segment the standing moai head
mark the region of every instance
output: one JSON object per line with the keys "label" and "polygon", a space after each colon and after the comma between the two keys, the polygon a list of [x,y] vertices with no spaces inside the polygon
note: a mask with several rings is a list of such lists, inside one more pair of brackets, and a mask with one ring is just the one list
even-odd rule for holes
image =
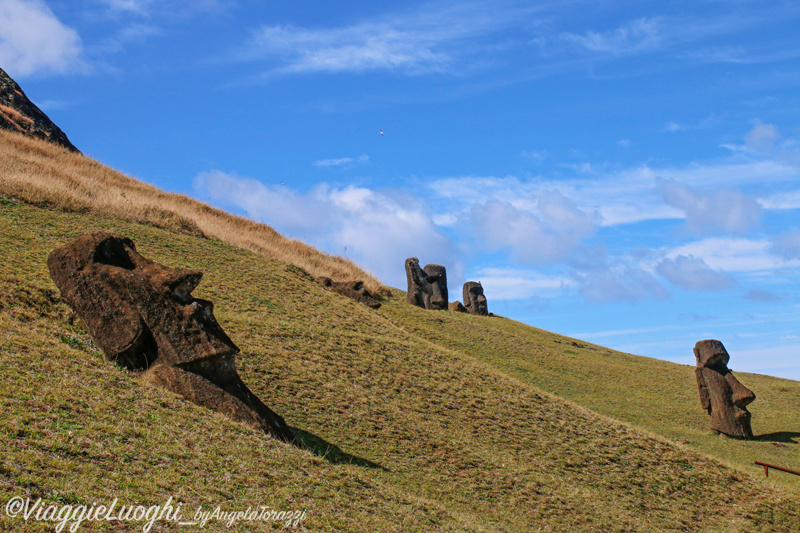
{"label": "standing moai head", "polygon": [[412,257],[405,260],[405,267],[407,278],[407,303],[426,309],[427,309],[426,302],[430,302],[430,297],[432,293],[432,288],[430,284],[427,280],[427,276],[423,270],[419,267],[419,261],[416,257]]}
{"label": "standing moai head", "polygon": [[194,402],[261,429],[283,440],[292,441],[294,437],[282,418],[267,408],[242,382],[236,370],[234,355],[240,351],[215,320],[212,302],[195,298],[191,294],[202,278],[202,272],[165,266],[141,256],[130,239],[102,231],[83,235],[51,252],[47,262],[51,276],[66,302],[82,320],[96,345],[102,349],[108,359],[129,370],[144,371],[145,380],[182,395]]}
{"label": "standing moai head", "polygon": [[480,282],[468,281],[463,286],[463,304],[467,311],[471,314],[486,316],[488,315],[488,308],[486,299]]}
{"label": "standing moai head", "polygon": [[732,437],[748,439],[753,437],[750,421],[751,413],[745,408],[756,399],[755,394],[739,382],[727,367],[730,357],[720,340],[703,340],[696,343],[694,350],[697,362],[696,375],[699,391],[701,405],[710,415],[710,426],[712,430]]}
{"label": "standing moai head", "polygon": [[448,294],[446,269],[443,265],[428,264],[423,269],[427,277],[427,281],[431,284],[431,292],[430,303],[428,309],[448,310]]}
{"label": "standing moai head", "polygon": [[446,270],[444,266],[430,264],[420,269],[419,261],[415,256],[405,260],[405,267],[408,285],[407,298],[407,303],[426,309],[448,310],[448,297],[446,275]]}

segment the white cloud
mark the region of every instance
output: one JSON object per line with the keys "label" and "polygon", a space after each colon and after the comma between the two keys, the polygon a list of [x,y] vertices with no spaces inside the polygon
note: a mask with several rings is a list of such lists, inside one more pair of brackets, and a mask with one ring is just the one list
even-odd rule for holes
{"label": "white cloud", "polygon": [[412,74],[435,72],[449,72],[462,74],[467,66],[463,60],[475,54],[486,53],[486,48],[477,44],[482,37],[520,23],[521,18],[535,8],[517,8],[507,5],[501,8],[480,2],[452,4],[427,5],[424,9],[377,18],[339,27],[307,28],[290,25],[263,26],[255,32],[238,59],[253,60],[271,59],[277,62],[273,72],[285,73],[391,71]]}
{"label": "white cloud", "polygon": [[800,229],[793,228],[785,232],[771,238],[771,246],[770,251],[782,258],[787,260],[800,259]]}
{"label": "white cloud", "polygon": [[592,52],[598,52],[616,55],[645,51],[653,49],[661,43],[662,39],[660,28],[660,22],[656,19],[641,18],[626,23],[615,29],[605,32],[598,32],[590,31],[582,35],[567,33],[563,34],[563,39],[577,44]]}
{"label": "white cloud", "polygon": [[651,299],[660,300],[666,298],[668,294],[665,288],[655,279],[651,273],[639,268],[629,267],[610,268],[604,267],[593,269],[585,275],[578,275],[581,283],[579,292],[588,301],[596,303],[621,302],[633,302]]}
{"label": "white cloud", "polygon": [[332,188],[322,183],[307,193],[302,193],[285,186],[265,185],[257,180],[217,171],[198,173],[193,186],[200,197],[210,196],[213,200],[245,210],[249,216],[274,226],[276,230],[288,236],[299,238],[330,253],[345,255],[376,275],[385,283],[400,287],[405,287],[404,259],[411,256],[418,256],[422,263],[444,264],[455,277],[464,269],[453,252],[453,244],[436,226],[416,198],[401,193],[387,194],[359,187]]}
{"label": "white cloud", "polygon": [[664,258],[656,267],[656,272],[675,285],[690,291],[708,291],[725,290],[736,286],[736,281],[729,275],[719,270],[712,270],[702,258],[692,256],[678,255],[674,259]]}
{"label": "white cloud", "polygon": [[493,200],[473,206],[469,214],[472,225],[487,247],[492,250],[509,249],[513,259],[521,263],[540,265],[564,260],[587,238],[595,232],[597,225],[593,218],[579,209],[566,197],[558,191],[541,191],[535,199],[528,200],[536,209],[519,209],[510,203]]}
{"label": "white cloud", "polygon": [[322,168],[335,167],[353,164],[354,163],[367,163],[369,160],[369,156],[362,154],[356,158],[350,157],[317,160],[313,164],[317,167]]}
{"label": "white cloud", "polygon": [[728,272],[754,273],[763,272],[771,272],[785,268],[795,268],[800,267],[800,260],[782,260],[771,253],[771,243],[766,240],[756,240],[740,238],[727,238],[715,237],[692,242],[672,249],[664,256],[674,259],[682,255],[700,257],[713,269],[723,269]]}
{"label": "white cloud", "polygon": [[61,23],[42,0],[0,0],[0,65],[13,77],[23,77],[42,72],[62,73],[82,66],[82,46],[80,37],[77,32]]}
{"label": "white cloud", "polygon": [[662,197],[666,203],[685,212],[687,230],[696,234],[705,234],[717,232],[732,233],[741,233],[749,231],[760,223],[761,215],[761,208],[755,199],[747,197],[739,191],[723,188],[718,188],[712,191],[701,191],[686,186],[673,180],[657,178],[656,185]]}
{"label": "white cloud", "polygon": [[751,288],[744,294],[743,299],[750,301],[759,302],[776,302],[782,300],[782,298],[772,292],[765,289],[759,288]]}
{"label": "white cloud", "polygon": [[[576,283],[574,279],[558,275],[547,275],[537,271],[531,270],[508,268],[484,268],[476,273],[470,274],[469,280],[481,282],[488,300],[515,300],[548,297],[575,287]],[[451,295],[451,300],[459,298]]]}

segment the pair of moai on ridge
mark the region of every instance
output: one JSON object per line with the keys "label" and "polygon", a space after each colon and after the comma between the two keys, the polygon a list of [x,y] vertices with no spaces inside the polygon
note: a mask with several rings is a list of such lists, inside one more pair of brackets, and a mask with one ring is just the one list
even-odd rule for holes
{"label": "pair of moai on ridge", "polygon": [[405,267],[408,286],[407,303],[426,309],[459,311],[472,314],[485,316],[489,315],[486,299],[480,282],[469,281],[464,284],[462,292],[464,303],[456,301],[449,303],[448,298],[447,279],[445,267],[441,265],[429,264],[422,269],[419,265],[419,261],[415,256],[405,260]]}

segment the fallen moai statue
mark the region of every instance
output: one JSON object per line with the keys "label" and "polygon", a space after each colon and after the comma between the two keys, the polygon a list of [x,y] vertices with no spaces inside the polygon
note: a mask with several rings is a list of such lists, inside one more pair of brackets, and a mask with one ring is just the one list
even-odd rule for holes
{"label": "fallen moai statue", "polygon": [[419,265],[419,261],[415,256],[404,261],[408,285],[407,300],[409,304],[428,309],[448,310],[448,297],[446,271],[445,266],[430,264],[425,266],[423,270]]}
{"label": "fallen moai statue", "polygon": [[737,438],[748,439],[753,437],[751,426],[751,413],[745,408],[756,399],[755,394],[739,382],[727,366],[730,356],[720,341],[710,339],[697,342],[693,350],[697,361],[696,375],[701,405],[710,415],[710,426],[713,431]]}
{"label": "fallen moai statue", "polygon": [[489,316],[487,302],[480,282],[468,281],[463,286],[462,295],[464,303],[463,304],[468,313],[476,315]]}
{"label": "fallen moai statue", "polygon": [[452,312],[456,312],[467,313],[467,310],[460,301],[449,302],[448,310]]}
{"label": "fallen moai statue", "polygon": [[372,296],[363,286],[363,281],[346,281],[336,282],[327,277],[319,277],[314,280],[319,283],[324,287],[338,294],[346,296],[373,309],[377,309],[381,307],[381,303]]}
{"label": "fallen moai statue", "polygon": [[295,437],[282,418],[271,410],[248,389],[236,372],[235,355],[239,350],[215,320],[212,302],[194,298],[191,294],[202,278],[202,272],[168,267],[141,256],[130,239],[102,231],[83,235],[51,252],[47,262],[51,276],[65,300],[85,324],[96,345],[101,348],[109,360],[127,369],[144,372],[143,379],[184,396],[191,401],[264,431],[286,442],[294,442]]}

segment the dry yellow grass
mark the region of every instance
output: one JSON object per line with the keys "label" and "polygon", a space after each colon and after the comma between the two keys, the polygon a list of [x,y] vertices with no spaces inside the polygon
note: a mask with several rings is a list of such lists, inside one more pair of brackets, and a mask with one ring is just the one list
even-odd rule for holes
{"label": "dry yellow grass", "polygon": [[376,278],[351,261],[338,256],[329,255],[299,241],[286,238],[267,225],[249,220],[212,207],[184,195],[165,192],[107,167],[84,155],[73,153],[61,147],[5,130],[0,130],[0,194],[17,198],[30,204],[55,206],[69,211],[90,212],[192,234],[216,238],[226,243],[300,267],[312,276],[326,276],[338,280],[363,280],[369,291],[378,292],[385,290]]}

